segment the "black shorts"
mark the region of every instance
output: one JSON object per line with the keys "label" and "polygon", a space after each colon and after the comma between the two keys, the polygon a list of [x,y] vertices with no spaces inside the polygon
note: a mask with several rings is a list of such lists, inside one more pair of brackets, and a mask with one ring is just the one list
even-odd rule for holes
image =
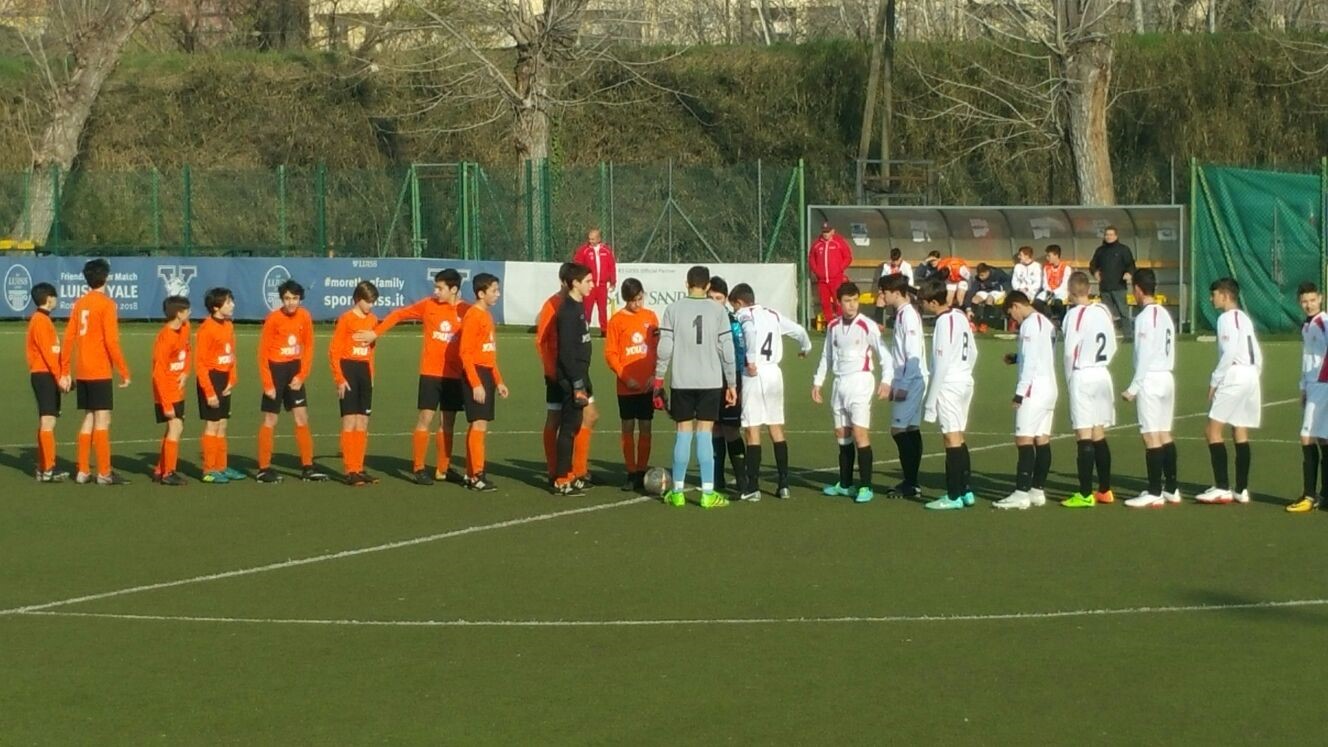
{"label": "black shorts", "polygon": [[735,389],[737,396],[733,405],[729,405],[723,404],[723,392],[721,392],[721,407],[718,420],[719,423],[724,425],[741,426],[741,379],[736,387]]}
{"label": "black shorts", "polygon": [[472,387],[467,384],[463,388],[464,409],[468,421],[473,422],[479,420],[491,421],[495,419],[495,410],[496,388],[492,369],[485,367],[477,367],[476,370],[485,394],[485,403],[477,403],[474,399]]}
{"label": "black shorts", "polygon": [[98,379],[96,380],[77,380],[75,383],[76,401],[78,409],[86,411],[109,411],[113,409],[113,397],[114,387],[111,379]]}
{"label": "black shorts", "polygon": [[621,420],[633,420],[652,421],[654,415],[653,394],[648,392],[638,394],[618,395],[618,406]]}
{"label": "black shorts", "polygon": [[200,419],[206,422],[214,422],[229,419],[231,415],[231,395],[222,394],[229,385],[229,374],[221,371],[209,371],[208,376],[217,396],[219,403],[217,407],[211,407],[207,401],[207,396],[201,385],[196,385],[199,413]]}
{"label": "black shorts", "polygon": [[[562,409],[565,403],[571,399],[571,392],[565,389],[558,382],[545,378],[546,390],[546,410],[555,411]],[[593,400],[594,394],[592,382],[587,381],[586,386],[587,396]]]}
{"label": "black shorts", "polygon": [[367,361],[350,360],[342,360],[340,365],[342,374],[350,388],[340,400],[340,412],[341,416],[352,415],[370,415],[372,411],[373,383],[369,365]]}
{"label": "black shorts", "polygon": [[[162,404],[154,403],[154,414],[157,423],[161,424],[169,422],[173,418],[165,415]],[[184,419],[186,411],[186,402],[182,400],[173,404],[173,408],[174,418]]]}
{"label": "black shorts", "polygon": [[674,389],[670,394],[670,415],[675,422],[686,422],[694,420],[713,422],[717,421],[722,406],[724,394],[724,389]]}
{"label": "black shorts", "polygon": [[61,392],[55,375],[48,372],[35,372],[30,374],[31,385],[36,399],[39,416],[48,416],[59,417],[61,408]]}
{"label": "black shorts", "polygon": [[457,379],[434,376],[420,375],[418,380],[417,409],[424,411],[432,411],[441,410],[445,412],[457,412],[463,410],[463,399],[461,381]]}
{"label": "black shorts", "polygon": [[268,398],[265,393],[261,397],[260,410],[265,413],[278,414],[283,407],[288,412],[299,407],[307,407],[307,399],[306,390],[302,384],[301,389],[292,389],[290,385],[292,381],[299,373],[301,362],[297,360],[282,362],[271,362],[267,364],[272,377],[275,393],[274,398]]}

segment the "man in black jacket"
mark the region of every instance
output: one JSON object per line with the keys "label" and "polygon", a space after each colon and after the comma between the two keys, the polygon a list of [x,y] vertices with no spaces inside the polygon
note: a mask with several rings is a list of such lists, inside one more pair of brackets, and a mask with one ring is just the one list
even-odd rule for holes
{"label": "man in black jacket", "polygon": [[569,496],[582,495],[575,487],[572,465],[574,441],[582,426],[584,411],[593,392],[589,378],[591,358],[591,339],[586,319],[584,300],[595,285],[589,269],[583,265],[573,265],[567,272],[568,290],[556,312],[554,322],[558,338],[555,376],[565,395],[559,413],[554,490],[556,495]]}
{"label": "man in black jacket", "polygon": [[1127,291],[1136,268],[1133,254],[1128,246],[1119,242],[1116,227],[1108,226],[1104,231],[1103,242],[1095,251],[1089,265],[1089,270],[1098,281],[1100,298],[1115,319],[1119,319],[1121,331],[1125,340],[1133,341],[1132,309],[1127,302]]}

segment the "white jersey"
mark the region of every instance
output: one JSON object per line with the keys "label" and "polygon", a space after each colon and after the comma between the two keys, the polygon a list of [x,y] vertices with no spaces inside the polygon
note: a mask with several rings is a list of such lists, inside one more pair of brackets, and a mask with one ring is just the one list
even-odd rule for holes
{"label": "white jersey", "polygon": [[1210,380],[1210,386],[1215,388],[1221,385],[1231,369],[1238,367],[1252,367],[1256,373],[1261,372],[1263,363],[1263,355],[1255,334],[1254,326],[1249,316],[1242,309],[1233,309],[1223,313],[1218,319],[1217,328],[1217,337],[1219,360]]}
{"label": "white jersey", "polygon": [[1299,387],[1301,392],[1305,392],[1311,384],[1328,382],[1328,370],[1325,366],[1325,359],[1328,352],[1328,314],[1320,312],[1312,317],[1306,319],[1302,326],[1302,355],[1301,374]]}
{"label": "white jersey", "polygon": [[912,304],[906,304],[896,310],[895,324],[889,348],[892,368],[888,375],[883,371],[882,380],[893,385],[901,382],[921,380],[925,383],[928,376],[928,365],[925,359],[925,334],[920,313]]}
{"label": "white jersey", "polygon": [[1040,264],[1036,262],[1031,262],[1027,264],[1016,263],[1011,273],[1011,289],[1025,293],[1029,299],[1035,299],[1042,290],[1044,286],[1043,272]]}
{"label": "white jersey", "polygon": [[1134,376],[1126,391],[1132,396],[1138,395],[1145,379],[1151,373],[1173,373],[1175,365],[1175,327],[1170,313],[1159,304],[1154,303],[1147,306],[1134,317],[1133,347]]}
{"label": "white jersey", "polygon": [[827,329],[822,355],[814,376],[814,386],[823,386],[828,372],[832,371],[837,379],[860,372],[872,373],[872,360],[873,354],[883,366],[888,356],[883,343],[880,328],[875,322],[859,313],[850,320],[840,316],[832,320]]}
{"label": "white jersey", "polygon": [[1064,370],[1067,381],[1075,371],[1109,366],[1117,350],[1117,345],[1111,312],[1102,304],[1093,303],[1076,306],[1069,310],[1063,322],[1064,346]]}
{"label": "white jersey", "polygon": [[881,265],[878,279],[892,275],[900,274],[904,276],[909,286],[914,286],[914,274],[911,266],[906,260],[901,260],[897,266],[892,266],[890,262],[886,262]]}
{"label": "white jersey", "polygon": [[802,326],[771,309],[756,304],[739,310],[735,315],[740,324],[745,342],[746,361],[760,368],[766,366],[779,366],[782,360],[784,346],[782,337],[787,336],[797,341],[804,356],[812,350],[812,343],[808,334]]}
{"label": "white jersey", "polygon": [[925,406],[929,409],[934,407],[942,389],[950,388],[971,387],[974,382],[973,374],[978,355],[976,344],[967,315],[960,309],[952,308],[936,317],[933,335],[931,383]]}
{"label": "white jersey", "polygon": [[1033,396],[1054,398],[1058,390],[1056,380],[1054,359],[1055,328],[1047,317],[1038,312],[1033,312],[1020,324],[1018,346],[1018,380],[1016,386],[1016,396],[1027,398]]}

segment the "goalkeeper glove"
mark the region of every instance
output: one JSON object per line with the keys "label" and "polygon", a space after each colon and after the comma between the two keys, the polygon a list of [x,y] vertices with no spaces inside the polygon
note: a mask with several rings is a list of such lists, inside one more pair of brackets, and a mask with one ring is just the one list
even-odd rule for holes
{"label": "goalkeeper glove", "polygon": [[661,377],[654,380],[652,403],[655,410],[662,411],[667,410],[668,406],[668,402],[666,393],[664,389],[664,381]]}

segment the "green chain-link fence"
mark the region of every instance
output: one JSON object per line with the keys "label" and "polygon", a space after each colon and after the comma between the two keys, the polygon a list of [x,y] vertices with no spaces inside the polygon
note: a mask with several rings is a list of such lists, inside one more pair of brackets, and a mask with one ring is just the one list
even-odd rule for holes
{"label": "green chain-link fence", "polygon": [[1295,288],[1307,280],[1324,287],[1325,258],[1328,253],[1328,227],[1323,219],[1328,206],[1328,158],[1300,173],[1192,164],[1191,191],[1191,242],[1195,308],[1192,317],[1200,327],[1215,328],[1217,313],[1207,301],[1207,290],[1212,281],[1223,276],[1235,278],[1240,285],[1242,304],[1261,331],[1286,332],[1297,330],[1303,315],[1297,304]]}

